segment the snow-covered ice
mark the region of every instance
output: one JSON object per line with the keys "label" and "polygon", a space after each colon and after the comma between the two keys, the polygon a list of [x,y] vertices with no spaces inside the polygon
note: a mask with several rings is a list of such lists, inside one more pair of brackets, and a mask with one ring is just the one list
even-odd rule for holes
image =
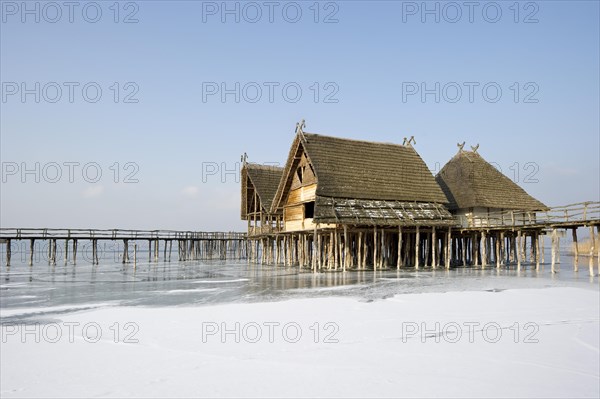
{"label": "snow-covered ice", "polygon": [[[195,265],[196,270],[212,270],[210,277],[195,275],[174,285],[170,279],[158,285],[137,274],[139,286],[131,289],[128,282],[115,289],[115,276],[106,279],[114,285],[100,284],[80,301],[55,293],[75,286],[34,278],[31,284],[42,290],[27,289],[16,273],[2,283],[2,338],[0,358],[1,397],[317,397],[600,397],[600,297],[597,280],[568,274],[558,277],[526,270],[520,277],[515,271],[473,270],[368,273],[298,274],[292,269],[248,270],[229,265]],[[46,298],[44,304],[32,306],[18,304],[36,291]],[[91,290],[83,272],[78,271],[77,283]]]}

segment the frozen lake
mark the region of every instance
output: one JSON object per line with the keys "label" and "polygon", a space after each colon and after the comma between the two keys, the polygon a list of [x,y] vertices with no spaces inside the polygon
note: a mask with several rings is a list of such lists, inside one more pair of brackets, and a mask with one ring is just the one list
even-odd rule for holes
{"label": "frozen lake", "polygon": [[137,267],[113,261],[94,266],[84,259],[74,266],[59,259],[54,267],[41,260],[30,267],[23,262],[14,263],[10,268],[0,268],[0,306],[3,322],[40,322],[71,311],[110,306],[142,306],[153,307],[276,301],[295,298],[308,298],[337,296],[352,297],[364,301],[385,299],[397,294],[502,290],[520,288],[538,288],[570,286],[598,290],[597,279],[588,277],[587,258],[580,259],[580,272],[573,273],[572,258],[563,255],[559,273],[553,275],[547,263],[538,273],[528,265],[517,273],[516,266],[480,269],[471,267],[434,270],[430,269],[412,270],[359,271],[315,273],[290,267],[251,264],[245,261],[222,261],[150,262],[146,259],[137,262]]}
{"label": "frozen lake", "polygon": [[2,337],[0,356],[0,396],[6,397],[251,397],[465,397],[598,397],[600,377],[598,338],[600,318],[598,277],[588,277],[587,259],[580,259],[580,273],[573,273],[572,258],[563,255],[559,273],[553,275],[547,263],[538,272],[526,265],[519,273],[515,266],[483,269],[471,268],[337,272],[317,273],[290,268],[250,264],[245,261],[138,261],[137,266],[106,260],[95,266],[83,259],[75,266],[58,259],[56,266],[40,260],[31,267],[22,261],[0,269],[0,330]]}

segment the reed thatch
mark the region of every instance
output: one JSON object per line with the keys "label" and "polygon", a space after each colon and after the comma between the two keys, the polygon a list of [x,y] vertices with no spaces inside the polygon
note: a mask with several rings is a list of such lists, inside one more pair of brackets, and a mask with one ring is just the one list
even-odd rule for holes
{"label": "reed thatch", "polygon": [[476,152],[461,150],[446,164],[436,176],[436,180],[446,195],[449,209],[453,210],[478,207],[512,210],[539,211],[549,209],[545,205],[528,194],[514,182],[485,160]]}
{"label": "reed thatch", "polygon": [[315,221],[326,223],[331,222],[359,224],[421,224],[414,221],[421,217],[430,218],[429,214],[419,215],[419,205],[427,207],[436,215],[432,218],[446,221],[451,219],[451,214],[440,204],[445,204],[447,200],[425,163],[412,146],[354,140],[301,132],[297,134],[291,148],[275,198],[272,205],[272,210],[282,207],[291,186],[293,174],[304,151],[314,169],[317,180],[315,212]]}
{"label": "reed thatch", "polygon": [[252,210],[252,198],[247,194],[255,190],[258,196],[260,203],[260,208],[265,212],[270,212],[272,202],[282,176],[283,168],[270,165],[263,165],[250,163],[246,163],[242,168],[241,173],[241,219],[246,221],[248,213]]}
{"label": "reed thatch", "polygon": [[448,226],[454,225],[455,221],[443,204],[423,203],[382,200],[344,199],[317,196],[314,220],[323,223],[335,223],[380,226],[401,226],[405,225]]}

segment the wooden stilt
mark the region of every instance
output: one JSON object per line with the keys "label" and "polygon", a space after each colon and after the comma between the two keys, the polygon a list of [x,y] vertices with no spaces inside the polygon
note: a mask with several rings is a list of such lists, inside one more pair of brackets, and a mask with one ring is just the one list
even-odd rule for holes
{"label": "wooden stilt", "polygon": [[423,262],[423,266],[427,267],[429,264],[429,260],[430,238],[430,234],[426,233],[424,239],[423,241],[422,239],[422,244]]}
{"label": "wooden stilt", "polygon": [[76,261],[77,251],[78,242],[77,239],[73,239],[73,265],[76,265]]}
{"label": "wooden stilt", "polygon": [[378,254],[377,248],[378,244],[377,237],[377,227],[374,227],[374,231],[373,248],[373,270],[376,271],[377,269],[377,252]]}
{"label": "wooden stilt", "polygon": [[316,272],[317,262],[317,251],[319,250],[317,244],[317,224],[315,224],[313,235],[313,247],[312,264],[312,268],[313,272]]}
{"label": "wooden stilt", "polygon": [[402,263],[402,255],[401,251],[402,247],[402,235],[403,235],[401,226],[399,226],[398,229],[398,240],[397,259],[397,270],[398,270],[403,266]]}
{"label": "wooden stilt", "polygon": [[437,254],[438,246],[436,234],[436,230],[435,226],[432,227],[431,242],[431,246],[432,260],[431,258],[432,264],[432,266],[435,270],[437,267]]}
{"label": "wooden stilt", "polygon": [[538,245],[539,237],[539,232],[536,230],[534,233],[534,241],[531,245],[535,247],[535,255],[534,253],[536,266],[536,271],[539,271],[540,265],[540,264],[539,243]]}
{"label": "wooden stilt", "polygon": [[379,262],[379,266],[380,270],[383,269],[384,265],[384,260],[386,257],[386,248],[385,231],[382,227],[381,232],[381,244]]}
{"label": "wooden stilt", "polygon": [[12,240],[8,239],[6,241],[6,266],[8,267],[10,266],[11,258],[11,241]]}
{"label": "wooden stilt", "polygon": [[68,237],[65,241],[64,258],[64,263],[65,267],[68,263],[69,255],[69,241]]}
{"label": "wooden stilt", "polygon": [[[594,255],[595,245],[596,239],[595,241],[594,227],[590,225],[590,236],[591,244],[589,258],[589,274],[592,278],[594,275]],[[600,274],[600,270],[599,268],[599,272]]]}
{"label": "wooden stilt", "polygon": [[517,268],[520,272],[521,268],[521,261],[522,263],[521,254],[521,244],[522,234],[521,230],[518,230],[517,235],[517,240],[516,244],[517,248],[516,247],[517,263]]}
{"label": "wooden stilt", "polygon": [[534,240],[535,242],[535,231],[531,231],[530,234],[530,252],[529,263],[531,264],[535,263],[535,252],[536,246]]}
{"label": "wooden stilt", "polygon": [[482,248],[482,261],[481,265],[484,269],[487,265],[487,254],[488,256],[487,250],[488,250],[486,230],[482,230],[481,234],[481,238],[483,243]]}
{"label": "wooden stilt", "polygon": [[347,226],[348,225],[344,224],[344,253],[343,272],[344,270],[344,273],[349,265],[350,252],[350,248],[348,239],[349,239],[348,235]]}
{"label": "wooden stilt", "polygon": [[522,234],[521,239],[520,247],[521,255],[521,262],[523,263],[527,263],[526,241],[526,234]]}
{"label": "wooden stilt", "polygon": [[362,269],[362,239],[363,233],[361,230],[358,234],[358,240],[356,249],[357,257],[357,269]]}
{"label": "wooden stilt", "polygon": [[123,241],[124,246],[122,258],[122,262],[123,264],[128,263],[128,241],[129,240],[125,239]]}
{"label": "wooden stilt", "polygon": [[551,250],[551,269],[552,273],[556,273],[555,267],[556,261],[556,257],[557,237],[557,232],[556,228],[552,229]]}
{"label": "wooden stilt", "polygon": [[540,245],[541,263],[544,264],[545,264],[545,249],[544,247],[545,235],[541,235],[539,241],[540,241]]}
{"label": "wooden stilt", "polygon": [[474,266],[480,266],[479,257],[480,239],[476,231],[473,235],[473,239],[474,255]]}
{"label": "wooden stilt", "polygon": [[29,262],[29,266],[33,266],[34,250],[35,239],[30,239],[30,245]]}
{"label": "wooden stilt", "polygon": [[419,226],[416,226],[415,241],[415,261],[414,266],[415,264],[415,269],[419,269],[420,254],[419,250],[420,244],[420,235]]}
{"label": "wooden stilt", "polygon": [[328,258],[328,265],[327,269],[330,270],[335,266],[335,257],[334,253],[335,245],[334,233],[333,231],[329,233]]}
{"label": "wooden stilt", "polygon": [[452,249],[451,251],[452,233],[452,228],[450,227],[449,226],[447,236],[447,240],[445,262],[445,268],[449,270],[451,263]]}
{"label": "wooden stilt", "polygon": [[578,246],[577,232],[577,228],[576,227],[572,229],[572,234],[574,253],[574,271],[577,272],[578,270],[579,251]]}

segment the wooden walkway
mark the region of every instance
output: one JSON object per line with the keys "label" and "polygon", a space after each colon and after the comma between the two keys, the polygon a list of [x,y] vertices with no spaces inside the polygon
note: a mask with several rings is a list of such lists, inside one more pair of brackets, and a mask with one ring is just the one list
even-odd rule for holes
{"label": "wooden walkway", "polygon": [[571,228],[595,226],[600,225],[600,202],[591,202],[585,202],[563,206],[553,207],[546,211],[539,212],[519,211],[514,211],[492,212],[484,216],[479,216],[475,218],[469,218],[462,216],[457,217],[457,221],[459,226],[464,229],[477,229],[486,228],[490,229],[525,228],[541,228],[545,229],[560,228]]}
{"label": "wooden walkway", "polygon": [[90,241],[92,245],[92,264],[99,264],[98,241],[123,241],[122,263],[130,263],[130,252],[129,245],[132,241],[133,257],[133,264],[137,263],[137,241],[148,241],[148,260],[159,261],[160,243],[163,242],[163,260],[170,261],[174,240],[177,244],[178,257],[180,261],[191,260],[224,259],[232,258],[237,259],[246,258],[246,234],[237,232],[205,232],[162,230],[87,229],[14,228],[0,228],[0,242],[6,244],[6,265],[10,267],[11,255],[11,242],[17,240],[29,240],[29,265],[33,265],[35,242],[41,240],[48,240],[48,259],[52,264],[56,264],[57,242],[64,242],[64,255],[65,265],[69,260],[70,254],[72,262],[76,265],[78,241]]}

